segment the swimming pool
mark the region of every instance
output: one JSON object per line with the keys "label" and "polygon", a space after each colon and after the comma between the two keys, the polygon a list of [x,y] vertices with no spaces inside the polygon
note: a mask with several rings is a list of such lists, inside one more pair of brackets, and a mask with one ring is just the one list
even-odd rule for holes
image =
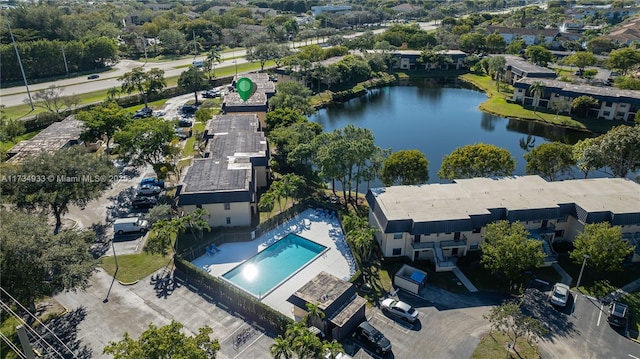
{"label": "swimming pool", "polygon": [[274,289],[281,283],[301,269],[328,248],[290,232],[284,237],[226,273],[222,277],[235,285],[260,298],[266,295]]}

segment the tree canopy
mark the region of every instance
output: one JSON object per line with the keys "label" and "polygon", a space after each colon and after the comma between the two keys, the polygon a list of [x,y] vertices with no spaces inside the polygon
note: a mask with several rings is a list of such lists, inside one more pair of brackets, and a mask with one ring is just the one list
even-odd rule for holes
{"label": "tree canopy", "polygon": [[113,355],[113,359],[155,359],[178,358],[203,359],[214,359],[220,347],[217,339],[210,339],[212,329],[207,326],[200,328],[198,334],[194,336],[187,336],[182,331],[183,325],[173,320],[171,323],[162,327],[156,327],[152,322],[149,326],[147,330],[143,332],[137,340],[132,339],[127,332],[124,337],[120,342],[110,342],[104,349],[103,353]]}
{"label": "tree canopy", "polygon": [[405,185],[414,185],[423,184],[427,182],[429,178],[428,173],[428,162],[424,154],[417,150],[406,150],[396,152],[392,154],[384,161],[381,172],[381,178],[386,187],[396,184]]}
{"label": "tree canopy", "polygon": [[611,226],[609,222],[601,222],[603,223],[586,224],[583,232],[579,234],[573,242],[574,250],[570,252],[570,258],[576,263],[582,263],[585,255],[589,256],[586,262],[587,266],[598,271],[610,271],[621,270],[623,261],[633,252],[633,248],[628,242],[622,241],[622,230],[620,226]]}
{"label": "tree canopy", "polygon": [[308,115],[315,112],[310,102],[311,92],[307,87],[296,81],[289,81],[277,84],[277,93],[269,100],[269,104],[272,110],[281,109],[291,109],[300,112],[301,114]]}
{"label": "tree canopy", "polygon": [[529,152],[525,153],[524,157],[527,162],[525,169],[526,174],[537,174],[550,181],[556,181],[559,177],[571,174],[573,168],[576,164],[573,154],[573,146],[557,142],[551,143],[544,143],[534,148]]}
{"label": "tree canopy", "polygon": [[158,176],[164,179],[173,169],[174,165],[173,161],[175,157],[179,152],[179,148],[175,142],[176,134],[172,124],[168,121],[159,121],[153,117],[133,121],[115,134],[114,139],[120,146],[120,152],[121,156],[125,161],[129,161],[135,166],[139,166],[145,164],[151,165]]}
{"label": "tree canopy", "polygon": [[86,111],[81,111],[76,115],[76,119],[83,121],[85,130],[82,135],[82,139],[86,141],[92,141],[99,140],[104,136],[106,139],[106,146],[108,151],[110,142],[116,132],[126,126],[131,120],[129,112],[123,109],[114,102],[110,101]]}
{"label": "tree canopy", "polygon": [[20,208],[35,209],[53,213],[56,220],[56,228],[60,227],[62,223],[61,216],[67,212],[70,204],[84,206],[90,201],[99,197],[116,177],[117,171],[107,159],[88,152],[84,147],[79,146],[67,147],[52,154],[43,153],[33,158],[28,159],[22,164],[7,171],[6,175],[32,179],[2,182],[2,188],[7,200]]}
{"label": "tree canopy", "polygon": [[138,92],[143,100],[146,108],[148,105],[148,97],[151,95],[159,92],[166,87],[166,82],[164,78],[164,71],[158,68],[153,68],[145,72],[142,67],[134,67],[132,70],[119,77],[119,81],[122,81],[122,91],[126,93]]}
{"label": "tree canopy", "polygon": [[2,287],[18,300],[34,308],[34,300],[43,296],[50,296],[61,291],[83,289],[89,285],[88,281],[98,264],[89,251],[95,237],[95,233],[88,231],[65,230],[54,235],[49,227],[46,217],[20,211],[13,211],[1,210],[0,215],[0,242],[2,246],[0,253],[0,270],[2,274]]}
{"label": "tree canopy", "polygon": [[195,97],[195,103],[198,104],[198,91],[205,89],[207,85],[207,81],[204,76],[204,73],[195,66],[190,66],[188,70],[182,72],[178,80],[178,87],[193,92]]}
{"label": "tree canopy", "polygon": [[640,64],[640,50],[628,47],[611,51],[608,58],[606,64],[609,68],[618,70],[624,75],[634,68],[638,67]]}
{"label": "tree canopy", "polygon": [[546,48],[542,46],[537,45],[533,45],[526,48],[525,52],[525,56],[532,62],[541,66],[547,66],[547,64],[553,60],[553,56],[551,52]]}
{"label": "tree canopy", "polygon": [[620,126],[616,126],[605,134],[598,137],[599,149],[601,158],[605,166],[609,168],[614,176],[622,178],[626,177],[629,172],[634,172],[640,169],[640,126],[629,126],[624,125]]}
{"label": "tree canopy", "polygon": [[516,162],[508,150],[489,144],[479,143],[458,148],[443,158],[442,164],[438,174],[440,178],[448,180],[478,177],[505,176],[511,176],[515,170]]}
{"label": "tree canopy", "polygon": [[529,234],[522,224],[518,222],[511,223],[505,220],[502,220],[488,224],[486,230],[483,236],[484,242],[481,247],[481,263],[494,274],[499,273],[503,273],[505,277],[511,280],[517,279],[522,273],[525,270],[541,266],[545,257],[541,242],[529,238]]}
{"label": "tree canopy", "polygon": [[569,56],[564,59],[564,63],[578,67],[582,72],[588,66],[592,66],[597,63],[597,59],[592,52],[583,51],[579,51]]}

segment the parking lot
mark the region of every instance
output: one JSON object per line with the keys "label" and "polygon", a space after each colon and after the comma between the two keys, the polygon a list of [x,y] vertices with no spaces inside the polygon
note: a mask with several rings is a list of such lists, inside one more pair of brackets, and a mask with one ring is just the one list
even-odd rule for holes
{"label": "parking lot", "polygon": [[546,324],[550,332],[548,337],[541,341],[539,347],[543,357],[554,358],[624,358],[631,359],[640,358],[640,345],[626,338],[623,329],[618,329],[609,325],[607,321],[608,310],[607,305],[594,298],[583,295],[577,292],[573,292],[565,308],[556,308],[550,304],[548,298],[552,285],[534,281],[523,297],[523,309]]}

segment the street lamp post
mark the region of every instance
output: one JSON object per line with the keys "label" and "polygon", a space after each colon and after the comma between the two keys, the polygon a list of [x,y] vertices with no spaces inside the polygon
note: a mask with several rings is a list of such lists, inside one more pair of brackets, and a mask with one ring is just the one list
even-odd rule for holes
{"label": "street lamp post", "polygon": [[215,71],[216,65],[214,62],[213,67],[213,75],[215,79]]}
{"label": "street lamp post", "polygon": [[235,73],[237,77],[238,72],[237,61],[237,59],[234,59],[235,69]]}
{"label": "street lamp post", "polygon": [[581,280],[583,273],[584,268],[586,263],[586,260],[591,257],[590,256],[586,254],[584,255],[583,256],[583,261],[579,275],[576,286],[577,289],[580,290],[579,288]]}

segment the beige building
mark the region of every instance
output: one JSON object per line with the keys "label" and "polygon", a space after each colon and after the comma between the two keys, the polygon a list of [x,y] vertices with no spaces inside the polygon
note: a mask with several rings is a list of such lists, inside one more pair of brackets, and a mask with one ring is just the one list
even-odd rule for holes
{"label": "beige building", "polygon": [[376,229],[376,237],[385,257],[407,256],[414,260],[431,260],[439,271],[453,270],[457,258],[480,248],[486,225],[498,220],[520,221],[535,239],[540,240],[546,255],[545,264],[550,265],[556,261],[551,244],[556,241],[572,241],[584,228],[587,223],[609,222],[622,227],[623,240],[628,241],[635,246],[633,261],[640,261],[640,184],[626,179],[612,178],[585,179],[548,182],[538,176],[524,176],[520,177],[462,179],[450,184],[432,184],[416,186],[395,186],[371,189],[366,197],[370,207],[369,218],[370,225]]}
{"label": "beige building", "polygon": [[268,145],[257,116],[253,114],[235,114],[217,116],[208,122],[204,134],[206,144],[204,158],[193,160],[177,190],[178,205],[186,214],[203,207],[209,214],[208,222],[211,227],[226,226],[251,226],[258,215],[257,206],[257,190],[267,186],[269,173],[268,167],[269,157]]}
{"label": "beige building", "polygon": [[[544,108],[553,108],[553,102],[564,101],[571,102],[576,98],[582,96],[589,96],[598,100],[598,106],[589,110],[588,116],[601,119],[610,120],[620,120],[633,122],[636,114],[640,108],[640,91],[628,90],[624,90],[612,87],[602,87],[574,84],[550,79],[522,78],[514,84],[514,88],[513,101],[528,106],[534,106]],[[544,86],[544,91],[531,93],[529,90],[530,86],[537,82]]]}

